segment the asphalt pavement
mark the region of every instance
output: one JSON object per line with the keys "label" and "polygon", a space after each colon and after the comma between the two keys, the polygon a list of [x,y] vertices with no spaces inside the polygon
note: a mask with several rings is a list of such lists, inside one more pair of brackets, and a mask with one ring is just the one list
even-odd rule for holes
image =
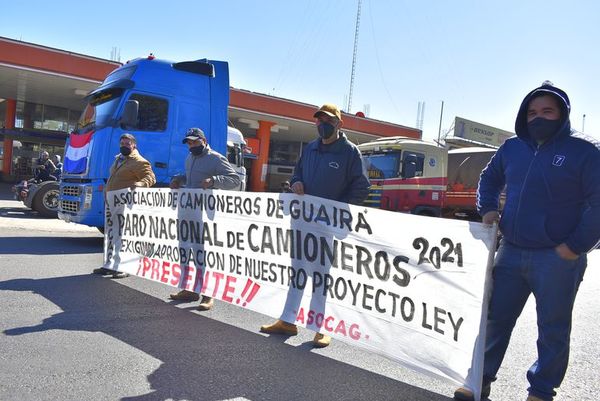
{"label": "asphalt pavement", "polygon": [[[103,238],[97,230],[58,220],[41,218],[12,199],[8,184],[0,184],[0,303],[3,307],[0,316],[0,400],[298,400],[390,400],[441,401],[450,400],[454,385],[407,370],[394,362],[335,340],[329,348],[312,349],[312,332],[303,329],[295,338],[258,333],[259,325],[271,322],[271,318],[221,302],[210,312],[200,312],[195,309],[197,303],[176,303],[166,299],[172,288],[136,277],[117,280],[90,274],[92,269],[101,265]],[[594,400],[598,392],[597,373],[600,367],[600,329],[596,322],[600,309],[596,295],[600,290],[600,251],[594,251],[575,308],[571,363],[557,400]],[[490,399],[496,401],[525,400],[527,384],[525,376],[527,368],[535,358],[535,323],[534,304],[530,301],[516,328],[498,381],[494,384]]]}

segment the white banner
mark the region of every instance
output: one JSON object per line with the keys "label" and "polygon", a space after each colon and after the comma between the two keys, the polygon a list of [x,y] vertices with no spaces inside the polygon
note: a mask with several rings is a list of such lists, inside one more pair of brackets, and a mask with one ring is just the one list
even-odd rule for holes
{"label": "white banner", "polygon": [[211,296],[217,299],[318,331],[351,344],[385,355],[415,370],[447,379],[461,386],[464,382],[478,393],[480,388],[486,302],[486,276],[491,259],[494,231],[478,223],[410,215],[356,206],[305,195],[193,190],[137,189],[109,192],[105,231],[105,267]]}

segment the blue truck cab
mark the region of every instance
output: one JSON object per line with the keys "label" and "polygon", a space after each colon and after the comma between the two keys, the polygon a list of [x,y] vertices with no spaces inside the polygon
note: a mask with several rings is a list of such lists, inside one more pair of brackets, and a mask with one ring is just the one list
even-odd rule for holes
{"label": "blue truck cab", "polygon": [[204,131],[211,148],[223,154],[227,151],[227,111],[229,100],[229,75],[227,62],[205,60],[174,62],[160,60],[150,57],[129,62],[110,73],[101,85],[86,97],[87,103],[74,132],[70,133],[65,150],[63,172],[60,188],[58,217],[63,220],[100,228],[104,228],[104,187],[108,179],[110,167],[119,151],[119,139],[124,132],[135,135],[140,154],[150,162],[157,179],[157,186],[167,186],[172,176],[184,173],[184,164],[188,151],[182,140],[187,128],[198,127]]}

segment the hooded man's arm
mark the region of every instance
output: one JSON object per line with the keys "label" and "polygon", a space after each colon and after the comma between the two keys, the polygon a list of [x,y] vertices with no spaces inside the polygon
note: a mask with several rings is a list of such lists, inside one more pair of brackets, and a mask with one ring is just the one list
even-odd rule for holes
{"label": "hooded man's arm", "polygon": [[577,254],[587,253],[596,246],[600,240],[600,150],[593,155],[595,156],[584,164],[583,180],[584,198],[588,206],[581,218],[580,223],[574,232],[565,242],[571,251]]}
{"label": "hooded man's arm", "polygon": [[477,191],[477,209],[480,215],[482,216],[491,211],[499,211],[499,200],[500,194],[505,184],[505,178],[502,157],[504,149],[504,145],[499,148],[481,174]]}

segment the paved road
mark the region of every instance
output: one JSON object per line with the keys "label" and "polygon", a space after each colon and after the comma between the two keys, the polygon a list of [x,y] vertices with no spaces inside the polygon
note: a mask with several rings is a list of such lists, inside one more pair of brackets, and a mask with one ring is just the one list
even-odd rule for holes
{"label": "paved road", "polygon": [[[271,318],[219,302],[212,312],[197,312],[192,304],[178,304],[167,301],[168,287],[134,277],[116,280],[91,275],[90,271],[102,263],[102,238],[97,230],[39,217],[8,197],[5,185],[0,184],[0,356],[0,400],[379,400],[448,401],[455,386],[404,369],[391,361],[336,341],[328,348],[317,350],[311,348],[312,332],[303,329],[297,337],[264,336],[256,330]],[[592,253],[590,266],[578,298],[574,320],[572,362],[557,400],[593,400],[600,389],[597,378],[600,365],[600,329],[596,322],[600,309],[596,294],[600,293],[600,251]],[[535,327],[533,306],[530,302],[517,327],[498,381],[493,388],[491,399],[497,401],[526,399],[525,372],[535,354]]]}

